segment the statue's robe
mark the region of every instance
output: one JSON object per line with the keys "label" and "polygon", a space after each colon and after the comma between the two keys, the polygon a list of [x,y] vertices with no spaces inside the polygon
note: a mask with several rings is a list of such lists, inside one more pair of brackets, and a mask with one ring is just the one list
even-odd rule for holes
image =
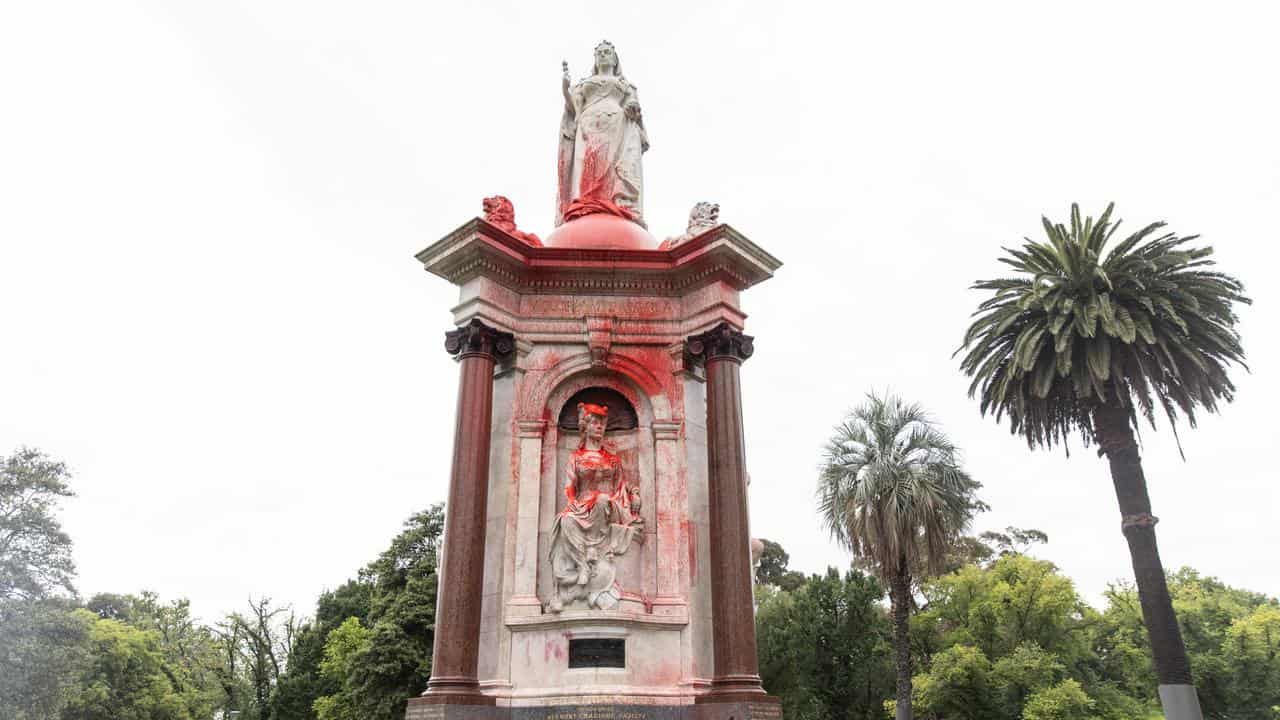
{"label": "statue's robe", "polygon": [[640,107],[636,88],[621,75],[595,75],[575,83],[569,94],[572,107],[566,105],[561,123],[558,162],[559,190],[556,225],[582,215],[603,212],[619,215],[643,225],[643,186],[642,155],[648,148],[647,134],[642,123],[627,118],[625,109],[630,106]]}

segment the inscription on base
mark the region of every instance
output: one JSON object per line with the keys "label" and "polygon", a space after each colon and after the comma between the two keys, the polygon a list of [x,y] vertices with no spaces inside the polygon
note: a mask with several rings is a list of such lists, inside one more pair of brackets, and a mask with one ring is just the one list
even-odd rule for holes
{"label": "inscription on base", "polygon": [[687,720],[691,706],[646,706],[601,704],[593,705],[512,708],[512,720]]}

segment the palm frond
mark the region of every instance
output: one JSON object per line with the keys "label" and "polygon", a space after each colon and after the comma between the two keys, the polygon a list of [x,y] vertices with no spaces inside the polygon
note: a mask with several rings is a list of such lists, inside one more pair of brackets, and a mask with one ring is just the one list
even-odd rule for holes
{"label": "palm frond", "polygon": [[966,530],[976,510],[985,507],[974,495],[979,486],[960,466],[958,450],[921,405],[907,403],[895,396],[871,394],[836,427],[825,448],[818,481],[817,500],[821,522],[830,535],[886,580],[904,571],[917,573],[939,568],[954,540]]}
{"label": "palm frond", "polygon": [[1081,216],[1078,206],[1072,204],[1069,226],[1041,218],[1047,243],[1028,240],[1019,248],[1006,248],[1001,262],[1019,272],[1015,276],[973,283],[971,288],[994,293],[980,304],[957,352],[962,371],[972,379],[968,394],[980,397],[980,411],[1009,421],[1011,432],[1022,435],[1032,447],[1061,444],[1074,432],[1087,444],[1093,442],[1092,411],[1101,404],[1116,403],[1154,424],[1157,404],[1174,427],[1181,418],[1194,428],[1197,410],[1216,411],[1220,402],[1230,402],[1236,391],[1226,372],[1230,365],[1246,366],[1234,307],[1251,303],[1238,279],[1212,270],[1212,247],[1190,247],[1199,237],[1162,233],[1165,222],[1149,223],[1104,252],[1120,223],[1111,221],[1113,203],[1096,219]]}

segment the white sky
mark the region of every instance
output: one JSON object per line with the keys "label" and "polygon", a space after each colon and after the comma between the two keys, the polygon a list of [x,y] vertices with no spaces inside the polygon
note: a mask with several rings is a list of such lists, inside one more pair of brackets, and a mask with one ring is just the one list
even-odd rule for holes
{"label": "white sky", "polygon": [[959,445],[993,509],[976,528],[1038,527],[1052,536],[1044,550],[1090,597],[1131,572],[1106,464],[1090,453],[1033,452],[979,414],[951,355],[980,296],[966,289],[972,280],[1002,275],[997,250],[1038,232],[1041,212],[1062,219],[1073,199],[1095,214],[1112,198],[1130,228],[1158,218],[1217,247],[1220,269],[1242,277],[1255,301],[1241,325],[1253,373],[1236,372],[1239,400],[1183,436],[1188,461],[1180,461],[1170,432],[1145,432],[1145,459],[1166,566],[1190,565],[1233,584],[1280,596],[1275,449],[1278,380],[1274,214],[1280,203],[1277,11],[1274,5],[1138,3],[582,3],[558,8],[519,2],[483,10],[457,3],[207,2],[7,2],[0,15],[0,455],[30,444],[72,464],[78,496],[62,514],[75,542],[82,592],[152,590],[189,598],[207,619],[263,593],[310,613],[319,590],[339,584],[379,553],[410,512],[445,498],[457,374],[441,345],[457,289],[422,271],[411,255],[479,212],[481,197],[501,192],[514,201],[522,228],[545,235],[551,229],[561,58],[580,77],[601,37],[611,39],[641,96],[653,149],[646,156],[646,214],[658,238],[679,232],[694,201],[719,201],[723,219],[786,262],[775,278],[743,295],[758,352],[743,368],[754,534],[781,542],[804,572],[848,560],[818,529],[811,501],[820,446],[834,422],[870,388],[891,388],[932,408]]}

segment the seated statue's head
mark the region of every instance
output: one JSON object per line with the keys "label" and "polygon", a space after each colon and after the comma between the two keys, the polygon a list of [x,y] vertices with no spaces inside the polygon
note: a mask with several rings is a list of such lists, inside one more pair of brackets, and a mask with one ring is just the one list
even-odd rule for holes
{"label": "seated statue's head", "polygon": [[622,75],[620,64],[615,48],[609,41],[605,40],[595,47],[594,56],[594,65],[593,72],[597,75]]}
{"label": "seated statue's head", "polygon": [[606,405],[598,405],[587,403],[578,403],[578,416],[580,436],[579,448],[585,447],[589,439],[598,444],[602,442],[607,424],[608,409]]}

